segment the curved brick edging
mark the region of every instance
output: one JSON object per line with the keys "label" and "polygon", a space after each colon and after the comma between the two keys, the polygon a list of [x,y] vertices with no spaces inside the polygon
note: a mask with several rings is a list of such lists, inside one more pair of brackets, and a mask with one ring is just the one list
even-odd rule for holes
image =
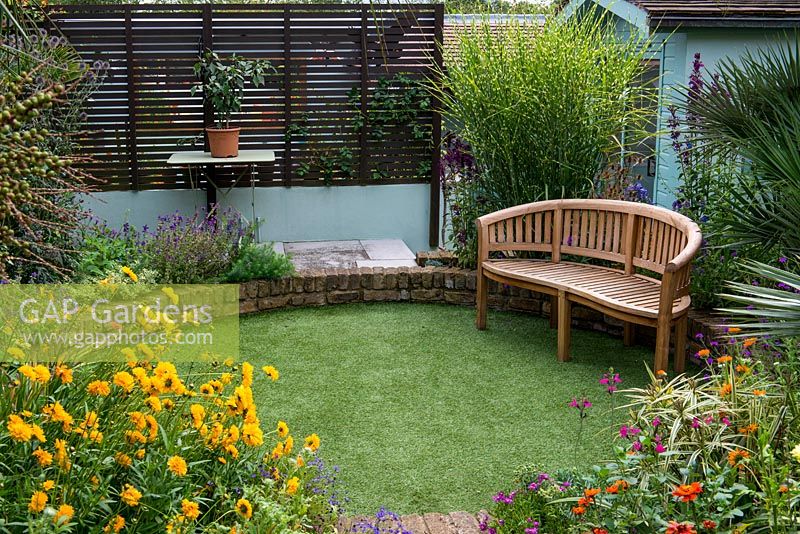
{"label": "curved brick edging", "polygon": [[[275,280],[258,280],[240,284],[240,315],[282,308],[330,305],[357,302],[381,302],[396,301],[434,303],[475,306],[476,271],[467,269],[428,266],[422,267],[331,269],[302,271],[294,275]],[[490,281],[488,287],[490,309],[524,312],[546,317],[550,315],[550,298],[546,295]],[[573,304],[572,325],[578,328],[604,332],[617,337],[622,337],[622,322],[595,310]],[[710,316],[692,312],[688,330],[690,354],[694,354],[698,348],[693,338],[696,332],[701,332],[707,337],[713,335],[715,321]],[[637,330],[637,343],[652,345],[655,335],[654,329],[640,326]]]}

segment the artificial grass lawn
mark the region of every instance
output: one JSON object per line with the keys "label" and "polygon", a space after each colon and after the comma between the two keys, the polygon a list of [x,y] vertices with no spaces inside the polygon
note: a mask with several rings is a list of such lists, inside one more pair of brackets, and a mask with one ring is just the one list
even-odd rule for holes
{"label": "artificial grass lawn", "polygon": [[[273,363],[281,373],[279,382],[257,379],[255,392],[265,427],[284,419],[297,439],[316,431],[322,439],[321,456],[342,468],[341,478],[352,500],[352,513],[372,513],[382,504],[399,513],[464,510],[474,512],[489,506],[494,492],[509,489],[516,468],[533,463],[549,470],[591,465],[609,457],[612,440],[610,398],[597,380],[611,365],[622,374],[623,387],[641,385],[647,380],[643,361],[652,362],[652,352],[642,347],[623,348],[621,341],[604,334],[573,329],[572,362],[560,364],[556,359],[556,333],[544,319],[516,313],[490,312],[488,330],[481,332],[474,328],[474,312],[471,308],[437,305],[388,303],[287,310],[241,318],[241,351],[258,368]],[[584,394],[593,402],[580,441],[578,411],[567,406],[572,397]]]}

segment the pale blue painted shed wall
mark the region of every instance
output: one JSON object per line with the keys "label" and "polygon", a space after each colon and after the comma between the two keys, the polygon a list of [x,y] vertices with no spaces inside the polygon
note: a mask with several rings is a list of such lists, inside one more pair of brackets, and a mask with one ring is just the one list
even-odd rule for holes
{"label": "pale blue painted shed wall", "polygon": [[[708,71],[714,71],[716,65],[723,57],[738,58],[748,50],[754,51],[768,47],[781,46],[794,40],[793,30],[779,29],[719,28],[681,28],[652,34],[655,46],[663,44],[660,51],[661,87],[658,115],[658,131],[661,133],[656,142],[657,160],[654,199],[657,204],[667,207],[672,207],[679,181],[680,167],[667,130],[669,115],[669,106],[679,100],[679,88],[687,83],[695,53],[699,52]],[[580,16],[587,12],[587,5],[594,3],[613,13],[616,32],[622,35],[629,35],[635,32],[652,33],[648,27],[645,12],[626,0],[571,0],[562,11],[563,17]]]}
{"label": "pale blue painted shed wall", "polygon": [[668,39],[662,51],[662,102],[660,112],[661,123],[659,130],[663,132],[658,144],[657,190],[655,200],[659,205],[671,207],[674,200],[679,177],[680,167],[667,132],[668,106],[680,98],[676,91],[681,85],[685,85],[691,72],[695,53],[699,52],[707,70],[712,73],[719,61],[726,57],[733,59],[739,58],[748,50],[752,51],[785,45],[794,39],[784,30],[774,30],[739,28],[693,28],[674,32]]}
{"label": "pale blue painted shed wall", "polygon": [[[430,186],[426,184],[398,184],[394,185],[319,187],[275,187],[255,189],[255,215],[262,220],[260,235],[262,241],[299,241],[402,238],[413,251],[430,249],[428,243],[430,200]],[[194,190],[170,190],[166,191],[121,191],[98,193],[84,200],[84,206],[97,217],[116,227],[127,222],[137,227],[156,225],[158,216],[178,211],[189,214],[205,206],[205,192]],[[218,194],[219,205],[234,207],[249,220],[253,219],[252,195],[250,188],[237,188],[226,195]]]}

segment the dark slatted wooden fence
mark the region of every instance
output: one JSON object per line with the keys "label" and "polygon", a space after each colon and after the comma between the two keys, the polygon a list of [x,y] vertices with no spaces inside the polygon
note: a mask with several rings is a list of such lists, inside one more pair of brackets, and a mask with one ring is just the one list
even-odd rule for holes
{"label": "dark slatted wooden fence", "polygon": [[[438,213],[438,149],[441,131],[439,114],[428,110],[417,117],[417,127],[431,133],[424,139],[415,140],[408,125],[383,124],[381,135],[375,135],[371,124],[359,129],[355,119],[368,113],[380,81],[402,75],[417,81],[433,76],[432,65],[441,64],[443,5],[312,4],[208,5],[86,5],[54,6],[49,12],[50,21],[65,35],[87,62],[108,61],[108,75],[87,111],[89,128],[81,146],[93,158],[89,171],[105,181],[105,190],[175,189],[192,187],[186,169],[168,167],[165,163],[171,153],[192,148],[178,143],[197,134],[211,121],[211,111],[199,94],[192,96],[190,90],[196,82],[192,69],[202,49],[210,49],[225,57],[232,54],[269,60],[277,70],[262,88],[247,88],[242,111],[233,121],[242,127],[241,144],[242,149],[273,149],[277,162],[259,167],[255,176],[256,186],[359,185],[430,182],[432,207]],[[230,183],[239,170],[221,168],[216,176],[221,184]],[[388,91],[404,90],[395,83]],[[238,185],[249,185],[249,175]]]}

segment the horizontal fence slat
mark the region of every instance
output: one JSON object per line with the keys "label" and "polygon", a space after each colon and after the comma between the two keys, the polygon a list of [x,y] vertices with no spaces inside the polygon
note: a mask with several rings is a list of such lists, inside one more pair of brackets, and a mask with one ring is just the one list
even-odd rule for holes
{"label": "horizontal fence slat", "polygon": [[[374,92],[380,80],[402,74],[413,80],[427,80],[439,64],[435,37],[441,34],[440,9],[430,4],[227,4],[210,6],[179,4],[97,5],[51,5],[46,24],[53,25],[66,36],[86,62],[108,61],[106,78],[87,105],[86,131],[77,137],[86,170],[102,180],[101,190],[146,189],[174,189],[208,185],[203,175],[190,182],[188,170],[165,165],[171,152],[197,149],[187,143],[201,134],[210,112],[201,94],[191,95],[191,89],[197,82],[193,70],[203,44],[225,57],[235,53],[243,58],[269,60],[278,72],[268,75],[264,86],[245,88],[242,111],[231,118],[240,128],[241,149],[274,149],[277,161],[255,166],[253,184],[261,187],[425,183],[438,178],[438,170],[419,177],[420,163],[430,162],[436,141],[414,139],[409,125],[380,125],[385,133],[379,137],[368,119],[365,132],[357,128],[355,120],[366,110],[368,118]],[[322,160],[343,152],[349,155],[350,176],[336,168],[332,179],[325,180]],[[215,172],[215,183],[230,186],[242,170],[220,165]],[[431,112],[420,112],[415,125],[433,133],[438,116]],[[236,185],[251,186],[249,172]]]}

